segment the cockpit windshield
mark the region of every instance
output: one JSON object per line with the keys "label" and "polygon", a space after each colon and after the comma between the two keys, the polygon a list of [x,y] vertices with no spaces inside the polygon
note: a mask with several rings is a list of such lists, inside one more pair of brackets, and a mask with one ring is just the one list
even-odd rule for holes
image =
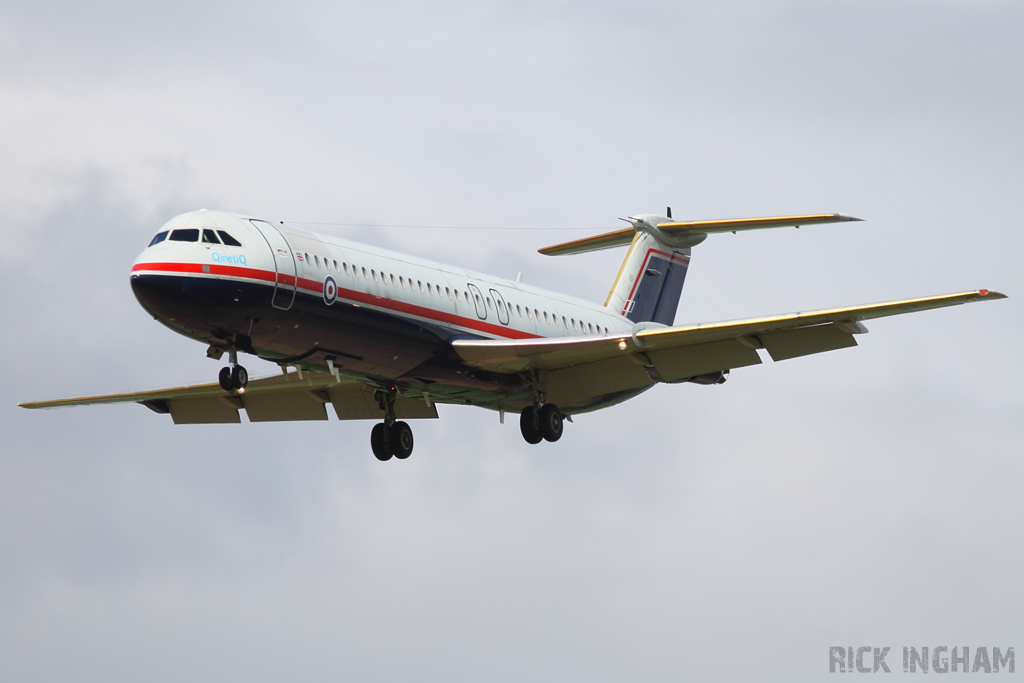
{"label": "cockpit windshield", "polygon": [[218,230],[217,232],[225,245],[242,247],[242,244],[228,233],[222,230]]}
{"label": "cockpit windshield", "polygon": [[165,240],[168,234],[168,231],[163,231],[156,234],[151,241],[148,246],[151,247]]}
{"label": "cockpit windshield", "polygon": [[214,230],[208,229],[203,229],[202,239],[203,243],[208,244],[220,244],[220,240],[218,239],[216,234]]}
{"label": "cockpit windshield", "polygon": [[179,229],[171,232],[169,239],[170,241],[189,242],[197,242],[199,239],[199,229]]}

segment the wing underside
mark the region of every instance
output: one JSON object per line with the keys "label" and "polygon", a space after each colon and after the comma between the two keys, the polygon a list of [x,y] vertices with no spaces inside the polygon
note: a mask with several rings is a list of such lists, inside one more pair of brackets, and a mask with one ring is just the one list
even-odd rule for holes
{"label": "wing underside", "polygon": [[[239,410],[245,410],[250,422],[313,420],[328,420],[328,404],[340,420],[383,419],[385,413],[377,403],[373,388],[360,382],[343,377],[339,380],[327,373],[304,372],[301,380],[295,371],[285,375],[273,376],[250,381],[244,393],[227,393],[216,383],[140,392],[48,401],[21,403],[21,407],[36,409],[112,403],[134,402],[148,407],[158,413],[170,414],[176,424],[241,423]],[[395,415],[400,419],[438,418],[436,407],[423,401],[399,396],[395,403]]]}

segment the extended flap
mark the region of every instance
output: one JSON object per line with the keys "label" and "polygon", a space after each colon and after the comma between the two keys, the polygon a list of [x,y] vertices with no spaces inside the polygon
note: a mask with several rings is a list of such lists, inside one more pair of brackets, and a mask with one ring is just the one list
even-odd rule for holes
{"label": "extended flap", "polygon": [[775,362],[796,357],[844,348],[858,346],[857,342],[853,335],[842,331],[833,324],[828,324],[811,327],[801,328],[757,335]]}

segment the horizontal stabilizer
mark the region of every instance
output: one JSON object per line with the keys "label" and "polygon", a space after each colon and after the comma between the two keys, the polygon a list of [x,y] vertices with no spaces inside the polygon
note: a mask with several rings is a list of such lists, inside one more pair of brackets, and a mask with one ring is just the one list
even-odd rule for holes
{"label": "horizontal stabilizer", "polygon": [[657,227],[667,233],[710,234],[736,231],[807,225],[829,223],[862,221],[858,218],[835,213],[831,214],[817,214],[793,216],[755,218],[725,219],[699,221],[664,223],[659,223]]}
{"label": "horizontal stabilizer", "polygon": [[[709,220],[699,221],[657,223],[656,228],[664,233],[678,235],[702,235],[760,229],[830,223],[860,221],[861,219],[836,213],[789,216]],[[630,244],[637,231],[633,228],[628,228],[538,249],[539,253],[553,256],[579,253],[606,249]]]}
{"label": "horizontal stabilizer", "polygon": [[538,250],[541,254],[554,256],[559,255],[565,255],[606,249],[630,244],[636,234],[634,228],[628,228],[591,237],[560,244]]}

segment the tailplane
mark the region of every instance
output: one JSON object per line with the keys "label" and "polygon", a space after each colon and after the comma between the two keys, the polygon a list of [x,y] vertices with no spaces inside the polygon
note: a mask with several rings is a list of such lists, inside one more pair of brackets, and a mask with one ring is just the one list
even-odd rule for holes
{"label": "tailplane", "polygon": [[627,218],[632,227],[541,249],[540,253],[548,255],[564,255],[604,249],[629,244],[629,249],[606,301],[605,306],[634,322],[653,322],[665,325],[673,324],[690,259],[691,248],[706,239],[709,234],[767,228],[854,221],[861,219],[839,214],[818,214],[778,217],[674,222],[669,208],[666,215],[642,214]]}

